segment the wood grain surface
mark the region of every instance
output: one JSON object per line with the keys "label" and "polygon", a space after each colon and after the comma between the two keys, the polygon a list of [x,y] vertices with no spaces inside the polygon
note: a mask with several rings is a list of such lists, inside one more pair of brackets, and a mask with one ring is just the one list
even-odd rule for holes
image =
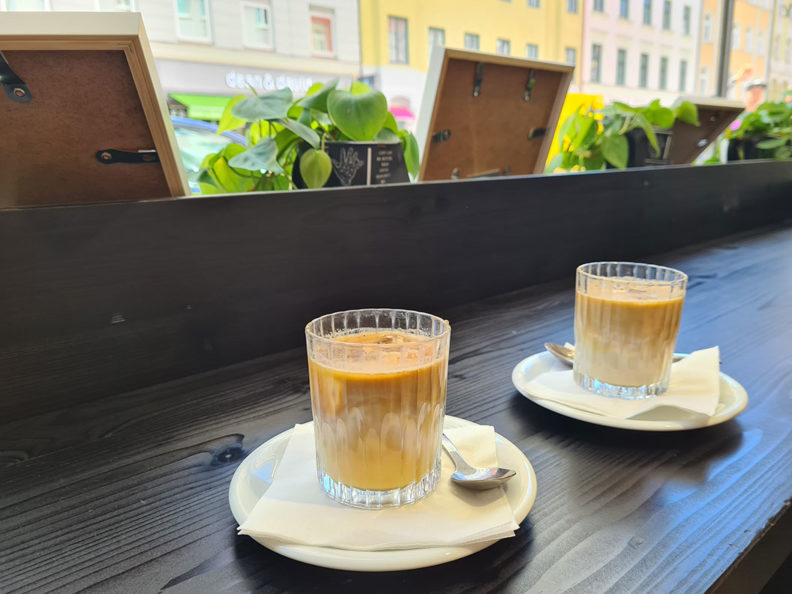
{"label": "wood grain surface", "polygon": [[647,168],[628,171],[495,179],[84,206],[25,209],[0,213],[0,386],[0,420],[70,406],[259,357],[303,344],[303,326],[316,315],[347,308],[394,306],[441,313],[454,306],[559,278],[583,262],[602,259],[634,259],[792,218],[792,162],[758,162],[706,167]]}
{"label": "wood grain surface", "polygon": [[[516,535],[470,557],[441,566],[413,571],[371,574],[321,569],[284,558],[236,534],[227,500],[230,477],[243,457],[273,435],[311,418],[304,349],[300,348],[125,394],[84,400],[0,424],[1,453],[7,465],[0,470],[0,591],[5,592],[400,592],[702,592],[713,586],[752,547],[792,497],[792,306],[792,225],[735,236],[650,258],[685,270],[691,277],[677,350],[686,351],[720,344],[724,371],[742,383],[750,396],[748,407],[737,419],[718,426],[685,432],[649,433],[612,429],[573,420],[543,409],[519,395],[509,380],[514,365],[549,341],[572,339],[573,291],[571,267],[562,279],[444,309],[453,329],[449,373],[448,413],[493,426],[525,452],[536,470],[539,491],[534,507]],[[781,536],[782,547],[792,550],[789,533]]]}

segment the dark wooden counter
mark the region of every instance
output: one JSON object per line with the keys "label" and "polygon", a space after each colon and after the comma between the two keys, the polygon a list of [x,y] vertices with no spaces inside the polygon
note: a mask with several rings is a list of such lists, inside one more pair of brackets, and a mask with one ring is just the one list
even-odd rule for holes
{"label": "dark wooden counter", "polygon": [[237,535],[226,500],[230,477],[243,456],[268,438],[310,417],[304,351],[298,349],[212,372],[6,424],[1,429],[5,458],[19,460],[1,471],[3,537],[0,543],[1,591],[66,592],[92,587],[99,591],[236,592],[257,590],[302,592],[535,591],[703,591],[719,580],[759,538],[792,497],[792,362],[789,346],[792,341],[792,228],[786,227],[747,237],[724,240],[656,259],[689,271],[691,280],[678,347],[681,351],[717,344],[722,348],[723,370],[743,383],[751,397],[747,410],[734,421],[707,429],[676,433],[650,434],[593,426],[551,413],[522,398],[510,384],[510,370],[521,358],[540,349],[543,341],[570,339],[573,301],[570,278],[455,308],[448,313],[453,327],[448,413],[491,425],[525,451],[535,468],[539,487],[536,504],[516,536],[467,559],[434,568],[390,574],[359,574],[314,568],[279,556]]}

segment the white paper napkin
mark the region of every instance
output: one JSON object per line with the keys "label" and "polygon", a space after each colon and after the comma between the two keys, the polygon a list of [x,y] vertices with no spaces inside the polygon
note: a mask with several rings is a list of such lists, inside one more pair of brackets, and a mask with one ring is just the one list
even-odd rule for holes
{"label": "white paper napkin", "polygon": [[[320,488],[316,474],[314,440],[312,424],[296,425],[276,472],[272,484],[260,499],[247,519],[238,529],[241,534],[277,539],[282,542],[356,550],[388,550],[461,545],[513,536],[518,526],[502,488],[483,491],[466,490],[450,482],[453,464],[443,451],[442,473],[437,490],[426,498],[412,505],[381,510],[364,510],[345,506],[330,499]],[[469,425],[444,431],[472,465],[487,466],[497,465],[493,426]]]}
{"label": "white paper napkin", "polygon": [[715,413],[718,405],[720,389],[719,376],[719,350],[717,346],[692,353],[684,359],[672,364],[669,389],[662,395],[640,400],[628,400],[597,395],[582,388],[574,382],[572,370],[548,371],[541,374],[524,384],[523,388],[535,398],[554,401],[578,409],[611,417],[627,419],[647,412],[661,406],[670,406],[709,416]]}

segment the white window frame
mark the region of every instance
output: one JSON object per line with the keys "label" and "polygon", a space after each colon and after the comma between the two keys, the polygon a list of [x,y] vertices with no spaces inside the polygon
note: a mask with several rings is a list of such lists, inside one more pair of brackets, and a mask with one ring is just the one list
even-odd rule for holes
{"label": "white window frame", "polygon": [[[473,33],[465,32],[463,35],[463,48],[472,51],[480,51],[480,35]],[[475,39],[476,43],[476,48],[468,47],[467,42],[468,39],[473,40]]]}
{"label": "white window frame", "polygon": [[324,18],[329,19],[330,23],[330,44],[331,48],[328,52],[316,51],[313,47],[313,34],[311,30],[311,40],[310,38],[311,50],[311,55],[315,57],[330,58],[335,58],[337,55],[337,46],[336,24],[335,11],[330,8],[311,5],[309,13],[309,21],[312,27],[312,21],[313,17]]}
{"label": "white window frame", "polygon": [[[405,65],[410,65],[410,51],[409,44],[410,28],[409,19],[402,17],[392,15],[388,15],[387,19],[388,27],[388,64]],[[404,60],[398,59],[402,56],[394,56],[391,51],[391,46],[390,29],[391,19],[404,22]],[[392,59],[396,57],[396,62]]]}
{"label": "white window frame", "polygon": [[[692,13],[692,9],[690,5],[684,4],[682,14],[683,35],[688,36],[692,35],[692,30],[693,28],[692,23],[693,17]],[[687,30],[684,29],[687,27]]]}
{"label": "white window frame", "polygon": [[703,41],[707,43],[712,43],[712,13],[705,13],[703,20]]}
{"label": "white window frame", "polygon": [[[577,48],[568,46],[565,46],[565,63],[569,65],[576,66],[577,64]],[[571,53],[572,61],[569,60]]]}
{"label": "white window frame", "polygon": [[[117,12],[140,12],[139,4],[139,0],[129,0],[130,5],[130,9],[127,11],[114,11]],[[101,4],[101,0],[95,0],[95,6],[97,11],[102,11]],[[49,0],[46,1],[49,2]]]}
{"label": "white window frame", "polygon": [[739,24],[733,24],[731,34],[731,49],[740,51],[742,46],[741,33],[741,28]]}
{"label": "white window frame", "polygon": [[205,3],[206,25],[207,33],[206,37],[196,37],[184,35],[180,32],[179,22],[180,16],[178,9],[178,0],[173,0],[174,10],[174,15],[177,39],[188,42],[206,44],[211,44],[213,41],[211,6],[211,0],[203,0]]}
{"label": "white window frame", "polygon": [[764,37],[764,32],[760,29],[756,34],[755,40],[754,51],[755,54],[760,57],[765,57],[766,53],[766,45]]}
{"label": "white window frame", "polygon": [[[539,48],[538,44],[532,43],[526,43],[525,51],[525,55],[526,59],[539,59]],[[530,55],[529,48],[533,48],[536,50],[535,55]]]}
{"label": "white window frame", "polygon": [[[243,30],[242,33],[242,43],[244,47],[255,49],[270,50],[274,50],[274,30],[272,16],[273,16],[271,3],[267,0],[243,0],[240,4],[240,12]],[[269,24],[268,28],[270,32],[270,44],[254,43],[246,43],[244,32],[245,22],[245,8],[263,9],[268,12],[268,18]]]}
{"label": "white window frame", "polygon": [[[511,55],[511,44],[510,39],[500,38],[496,38],[496,54],[500,55],[504,55],[508,56]],[[499,50],[501,46],[508,50],[506,53],[499,51]]]}

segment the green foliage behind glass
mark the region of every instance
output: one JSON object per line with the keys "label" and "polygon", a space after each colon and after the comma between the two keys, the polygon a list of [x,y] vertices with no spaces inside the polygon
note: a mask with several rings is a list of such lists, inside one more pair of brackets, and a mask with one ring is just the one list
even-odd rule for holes
{"label": "green foliage behind glass", "polygon": [[[792,158],[792,102],[785,99],[792,97],[792,91],[788,91],[781,101],[761,103],[754,112],[746,112],[741,119],[738,128],[728,130],[726,136],[728,140],[755,141],[761,157],[783,160]],[[744,159],[743,146],[738,144],[738,153]]]}
{"label": "green foliage behind glass", "polygon": [[654,128],[671,128],[676,119],[699,126],[697,108],[693,103],[685,101],[673,109],[662,107],[658,99],[647,106],[641,107],[634,107],[618,102],[606,106],[600,110],[579,110],[571,115],[562,123],[558,134],[559,152],[547,166],[546,172],[551,173],[559,169],[567,171],[600,170],[610,166],[622,169],[626,168],[629,158],[629,148],[626,134],[635,129],[642,129],[655,153],[660,153]]}
{"label": "green foliage behind glass", "polygon": [[385,95],[357,81],[347,90],[337,89],[338,79],[326,83],[317,83],[310,88],[305,97],[295,101],[291,90],[287,88],[260,95],[249,96],[239,95],[230,99],[219,123],[218,133],[244,127],[248,146],[232,144],[204,159],[198,179],[202,192],[208,194],[290,189],[295,187],[293,175],[295,166],[308,188],[323,187],[332,173],[331,159],[324,150],[325,141],[354,141],[401,142],[408,172],[413,176],[417,175],[419,166],[417,141],[409,131],[399,129],[393,116],[388,110]]}

